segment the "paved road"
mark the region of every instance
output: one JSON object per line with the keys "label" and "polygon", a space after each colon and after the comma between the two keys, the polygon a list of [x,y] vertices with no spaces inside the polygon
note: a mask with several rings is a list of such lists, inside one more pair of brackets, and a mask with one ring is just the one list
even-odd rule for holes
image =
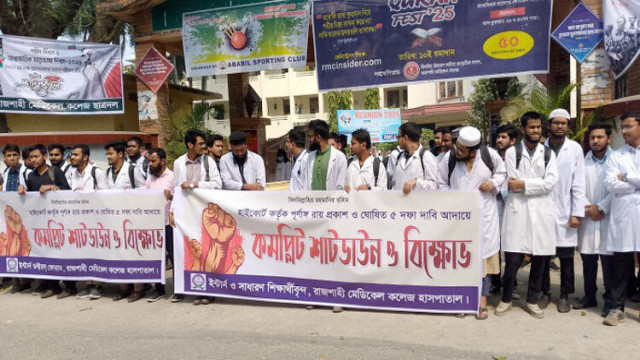
{"label": "paved road", "polygon": [[[189,300],[176,305],[164,300],[152,304],[141,301],[132,304],[111,301],[116,287],[109,287],[107,296],[97,301],[66,299],[42,299],[28,294],[12,295],[5,291],[0,294],[0,359],[99,359],[178,359],[385,359],[394,358],[447,359],[490,359],[502,357],[509,359],[581,359],[638,358],[638,337],[640,333],[639,304],[630,304],[626,323],[614,328],[601,325],[602,319],[597,311],[572,311],[568,314],[559,314],[552,304],[542,320],[532,318],[519,307],[504,317],[491,316],[487,321],[477,321],[471,315],[462,320],[449,315],[433,315],[350,310],[335,315],[327,309],[306,310],[298,306],[219,299],[213,305],[195,306]],[[553,292],[558,293],[559,273],[552,272]],[[528,272],[520,271],[520,280],[525,280]],[[517,300],[514,305],[523,305],[525,300]],[[499,299],[494,298],[489,300],[494,306]]]}

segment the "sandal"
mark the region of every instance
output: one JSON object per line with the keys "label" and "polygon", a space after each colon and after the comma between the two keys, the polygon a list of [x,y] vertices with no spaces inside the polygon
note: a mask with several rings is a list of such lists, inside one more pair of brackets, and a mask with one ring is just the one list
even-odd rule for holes
{"label": "sandal", "polygon": [[454,316],[459,319],[463,319],[466,318],[466,314],[464,313],[459,313]]}
{"label": "sandal", "polygon": [[478,320],[485,320],[488,318],[489,314],[488,309],[485,307],[481,308],[480,308],[478,313],[474,317]]}

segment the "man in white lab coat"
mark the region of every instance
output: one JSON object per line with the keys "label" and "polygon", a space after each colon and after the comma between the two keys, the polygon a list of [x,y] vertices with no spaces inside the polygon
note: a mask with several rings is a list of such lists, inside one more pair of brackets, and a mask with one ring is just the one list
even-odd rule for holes
{"label": "man in white lab coat", "polygon": [[420,144],[421,129],[415,122],[408,122],[401,125],[398,132],[398,144],[403,151],[398,156],[397,163],[394,172],[394,190],[402,190],[405,194],[409,194],[412,190],[436,190],[438,179],[438,168],[436,159],[434,155]]}
{"label": "man in white lab coat", "polygon": [[499,252],[500,248],[500,233],[499,218],[496,195],[506,179],[507,175],[504,163],[496,151],[481,145],[481,134],[479,130],[473,127],[463,127],[460,131],[459,136],[453,150],[445,153],[444,158],[439,164],[439,189],[476,191],[480,193],[483,208],[482,229],[482,253],[483,263],[482,270],[483,276],[480,306],[477,318],[484,319],[488,318],[487,301],[491,284],[491,278],[493,274],[498,274],[500,270]]}
{"label": "man in white lab coat", "polygon": [[264,162],[261,156],[249,150],[247,146],[247,136],[245,132],[237,131],[230,134],[229,140],[231,151],[223,156],[220,161],[220,174],[222,178],[223,185],[223,189],[230,190],[260,191],[265,189],[266,183],[265,167]]}
{"label": "man in white lab coat", "polygon": [[289,191],[301,191],[305,189],[306,166],[309,153],[305,148],[305,143],[306,141],[304,132],[293,129],[288,132],[286,146],[288,151],[293,157],[293,164],[289,186]]}
{"label": "man in white lab coat", "polygon": [[394,174],[396,165],[398,161],[398,156],[403,150],[398,146],[392,150],[387,157],[386,160],[385,168],[387,172],[387,185],[388,189],[393,189],[394,183]]}
{"label": "man in white lab coat", "polygon": [[610,207],[611,197],[606,187],[605,181],[606,173],[606,161],[613,151],[609,148],[611,128],[608,124],[592,124],[588,127],[590,150],[585,157],[586,193],[585,217],[581,222],[578,232],[579,241],[578,247],[583,263],[584,291],[585,295],[579,302],[572,306],[577,309],[583,309],[597,307],[597,288],[596,284],[598,268],[598,259],[601,259],[605,291],[603,313],[605,317],[613,306],[611,291],[613,264],[613,254],[606,250],[607,235],[610,218]]}
{"label": "man in white lab coat", "polygon": [[371,144],[370,134],[365,129],[358,129],[352,133],[351,142],[351,153],[354,155],[348,160],[347,179],[347,184],[345,187],[346,192],[368,190],[387,190],[387,176],[384,165],[378,157],[374,157],[370,152]]}
{"label": "man in white lab coat", "polygon": [[606,184],[611,196],[611,209],[610,216],[612,220],[608,227],[607,250],[613,252],[613,260],[614,264],[612,293],[614,306],[605,319],[604,324],[613,326],[625,320],[624,308],[630,282],[630,274],[635,270],[634,253],[640,251],[640,227],[637,222],[640,217],[640,112],[636,112],[626,113],[621,116],[621,128],[626,144],[612,153],[606,162],[607,166]]}
{"label": "man in white lab coat", "polygon": [[[575,249],[578,244],[578,233],[577,229],[584,215],[586,202],[585,189],[584,153],[580,144],[566,137],[570,123],[570,115],[565,109],[556,109],[551,112],[549,117],[550,129],[550,136],[544,144],[553,150],[556,156],[558,172],[558,181],[553,192],[554,203],[556,212],[556,232],[557,244],[556,255],[560,260],[560,296],[557,306],[559,312],[564,313],[569,312],[571,307],[567,296],[575,292],[575,285],[574,262]],[[539,304],[542,309],[546,308],[551,301],[549,264],[546,264],[542,289],[543,295]]]}
{"label": "man in white lab coat", "polygon": [[329,126],[324,120],[311,120],[308,125],[308,130],[309,154],[306,167],[307,173],[305,177],[306,183],[305,190],[326,190],[330,191],[343,190],[346,182],[347,159],[343,152],[329,145]]}
{"label": "man in white lab coat", "polygon": [[521,118],[521,129],[524,134],[524,140],[507,150],[505,161],[508,177],[509,193],[503,220],[501,245],[505,256],[505,267],[503,279],[503,292],[502,299],[495,311],[495,315],[505,315],[512,307],[512,298],[516,275],[526,253],[532,255],[527,298],[525,310],[538,319],[544,317],[544,312],[537,306],[541,290],[544,266],[549,256],[554,255],[556,251],[555,212],[548,210],[553,209],[552,191],[557,182],[558,176],[555,154],[539,142],[544,116],[535,112],[527,112]]}

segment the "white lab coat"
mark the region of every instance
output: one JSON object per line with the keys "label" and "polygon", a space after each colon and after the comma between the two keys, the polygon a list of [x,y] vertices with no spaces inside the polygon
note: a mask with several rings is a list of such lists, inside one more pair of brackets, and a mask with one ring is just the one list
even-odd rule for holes
{"label": "white lab coat", "polygon": [[[327,171],[326,184],[326,191],[343,190],[346,182],[347,162],[346,156],[341,151],[330,146],[330,157]],[[306,161],[305,190],[308,191],[312,190],[312,184],[314,163],[317,155],[317,150],[309,153]]]}
{"label": "white lab coat", "polygon": [[[640,147],[634,148],[627,144],[613,152],[607,160],[607,171],[606,180],[607,188],[611,194],[611,219],[609,227],[606,250],[614,252],[635,252],[640,251],[640,227],[639,223],[640,217]],[[618,174],[626,174],[627,182],[618,180]]]}
{"label": "white lab coat", "polygon": [[394,170],[394,190],[402,190],[406,181],[417,179],[415,190],[436,190],[438,181],[438,167],[436,157],[428,150],[423,152],[422,165],[420,162],[420,153],[423,148],[421,144],[416,151],[407,160],[404,150]]}
{"label": "white lab coat", "polygon": [[[443,159],[439,164],[439,188],[445,190],[457,190],[478,191],[481,197],[483,218],[480,222],[482,237],[482,248],[483,259],[489,258],[500,251],[500,228],[498,208],[496,195],[507,177],[507,174],[504,162],[496,151],[492,149],[488,149],[492,160],[494,169],[493,174],[482,160],[479,149],[476,153],[471,172],[468,173],[466,164],[462,161],[457,161],[454,169],[451,175],[450,185],[448,179],[450,152],[447,152]],[[487,193],[483,193],[479,191],[479,187],[486,181],[491,181],[494,186],[494,190]]]}
{"label": "white lab coat", "polygon": [[292,163],[288,161],[286,162],[277,162],[276,164],[275,177],[275,181],[286,181],[290,180],[291,176],[292,168]]}
{"label": "white lab coat", "polygon": [[[23,185],[26,189],[26,180],[32,171],[31,169],[27,168],[24,164],[20,164],[19,174],[19,185]],[[6,192],[6,182],[8,181],[9,171],[10,167],[6,167],[3,172],[4,184],[1,191]]]}
{"label": "white lab coat", "polygon": [[392,189],[394,185],[394,174],[396,165],[398,161],[398,156],[402,151],[398,145],[396,148],[392,150],[388,156],[386,168],[387,176],[387,185],[389,189]]}
{"label": "white lab coat", "polygon": [[[586,193],[587,205],[592,204],[596,204],[604,213],[604,218],[599,221],[594,221],[587,217],[582,220],[578,230],[579,236],[578,251],[583,254],[592,254],[611,255],[611,252],[606,250],[608,227],[609,227],[611,197],[607,189],[605,180],[606,174],[606,163],[598,164],[598,160],[594,158],[591,150],[585,158]],[[603,161],[606,161],[613,151],[609,149],[606,153]]]}
{"label": "white lab coat", "polygon": [[[207,155],[199,155],[209,163],[209,182],[206,181],[206,173],[204,165],[201,159],[200,178],[198,182],[198,188],[213,189],[222,189],[222,180],[215,160]],[[187,154],[184,154],[174,161],[173,169],[174,173],[174,186],[178,187],[187,181],[187,173],[186,166]]]}
{"label": "white lab coat", "polygon": [[374,173],[374,157],[370,156],[366,159],[362,167],[360,165],[359,159],[354,156],[349,165],[347,171],[347,184],[354,192],[360,185],[366,185],[370,186],[371,190],[387,190],[387,175],[384,164],[380,160],[380,165],[377,182],[377,186],[376,183]]}
{"label": "white lab coat", "polygon": [[[558,173],[558,181],[553,192],[554,203],[556,211],[556,238],[558,247],[576,247],[578,244],[578,228],[570,228],[569,224],[569,220],[571,216],[582,218],[584,217],[586,201],[585,192],[585,180],[584,155],[582,147],[576,142],[566,138],[563,145],[560,149],[556,158]],[[549,146],[549,140],[547,140],[544,145]]]}
{"label": "white lab coat", "polygon": [[[106,175],[106,189],[126,189],[133,188],[130,180],[129,171],[129,167],[133,165],[125,161],[116,177],[115,182],[113,179],[113,170],[111,167],[107,170]],[[134,167],[134,174],[135,189],[145,189],[146,187],[145,180],[142,173],[139,169]]]}
{"label": "white lab coat", "polygon": [[[558,173],[555,154],[552,150],[549,162],[545,170],[544,158],[545,146],[538,143],[532,159],[523,141],[507,150],[505,160],[508,178],[518,178],[525,182],[524,191],[516,192],[510,192],[507,198],[502,227],[502,251],[538,255],[556,255],[556,233],[555,229],[556,219],[552,194],[553,189],[558,180]],[[521,162],[518,169],[516,169],[516,146],[523,146]]]}
{"label": "white lab coat", "polygon": [[105,189],[109,186],[107,184],[106,173],[101,169],[96,167],[90,163],[89,163],[84,170],[84,172],[80,174],[77,169],[74,167],[68,170],[68,182],[72,190],[81,189],[85,191],[94,190],[94,180],[92,174],[92,169],[95,167],[96,182],[99,189]]}
{"label": "white lab coat", "polygon": [[291,176],[289,186],[289,191],[302,191],[306,189],[306,183],[307,169],[306,169],[309,152],[303,149],[296,159],[291,172]]}
{"label": "white lab coat", "polygon": [[[220,174],[222,178],[223,189],[232,190],[241,190],[243,185],[242,177],[240,173],[239,166],[234,162],[233,153],[229,152],[221,157],[220,164]],[[251,151],[247,150],[247,159],[243,165],[243,173],[246,184],[260,183],[263,187],[266,187],[266,178],[264,161],[261,156]]]}

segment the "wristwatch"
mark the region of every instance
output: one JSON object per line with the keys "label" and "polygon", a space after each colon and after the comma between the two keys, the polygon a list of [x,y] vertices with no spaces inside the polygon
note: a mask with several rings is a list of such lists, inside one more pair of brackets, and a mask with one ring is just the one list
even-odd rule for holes
{"label": "wristwatch", "polygon": [[195,187],[194,183],[190,183],[189,186],[191,189],[194,189]]}

